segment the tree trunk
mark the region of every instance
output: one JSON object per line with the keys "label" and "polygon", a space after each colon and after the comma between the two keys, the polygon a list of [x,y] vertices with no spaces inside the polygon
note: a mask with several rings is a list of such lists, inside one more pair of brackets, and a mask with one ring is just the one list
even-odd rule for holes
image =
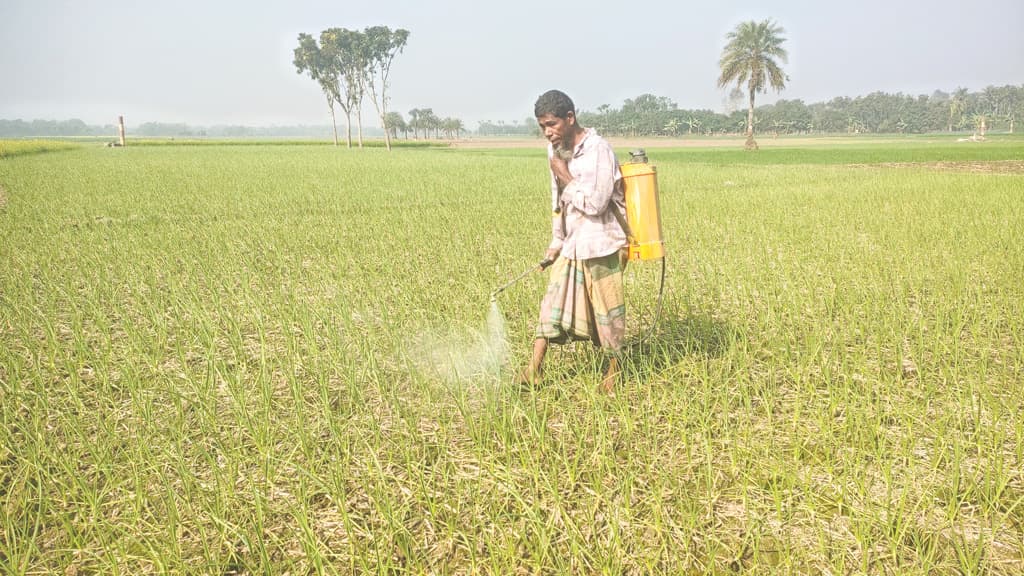
{"label": "tree trunk", "polygon": [[384,114],[381,114],[380,117],[382,126],[384,131],[386,147],[387,151],[391,151],[391,141],[390,132],[387,125]]}
{"label": "tree trunk", "polygon": [[352,146],[351,116],[351,112],[346,110],[346,134],[347,148],[351,148]]}
{"label": "tree trunk", "polygon": [[746,135],[745,150],[757,150],[758,146],[754,138],[754,117],[755,95],[755,91],[751,88],[749,91],[749,100]]}
{"label": "tree trunk", "polygon": [[339,145],[335,111],[333,98],[328,98],[333,131],[333,141],[335,148]]}
{"label": "tree trunk", "polygon": [[362,119],[361,114],[361,105],[356,111],[357,115],[358,137],[358,143],[359,149],[363,147]]}

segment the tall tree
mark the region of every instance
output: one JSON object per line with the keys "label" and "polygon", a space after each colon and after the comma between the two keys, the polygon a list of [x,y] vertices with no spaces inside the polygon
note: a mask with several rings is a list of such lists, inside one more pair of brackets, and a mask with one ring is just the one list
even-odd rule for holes
{"label": "tall tree", "polygon": [[366,88],[368,63],[365,57],[364,39],[361,32],[342,28],[330,28],[321,32],[320,43],[322,52],[331,60],[334,68],[338,70],[339,85],[337,102],[346,114],[347,134],[348,147],[351,147],[351,114],[356,113],[359,147],[363,147],[361,110]]}
{"label": "tall tree", "polygon": [[368,73],[367,84],[375,107],[382,124],[387,150],[391,150],[390,134],[387,123],[388,83],[392,61],[397,54],[401,53],[405,46],[409,35],[409,31],[402,29],[392,30],[385,26],[373,26],[365,29],[363,33],[364,43],[364,57],[368,64]]}
{"label": "tall tree", "polygon": [[779,91],[785,88],[785,82],[789,79],[776,60],[786,63],[788,59],[787,51],[782,47],[784,29],[770,20],[765,20],[760,22],[750,21],[740,23],[735,29],[726,35],[727,43],[723,50],[719,63],[721,74],[718,80],[718,85],[723,88],[734,83],[737,89],[742,89],[745,84],[749,100],[746,128],[746,149],[758,149],[754,138],[754,118],[755,96],[757,92],[766,92],[768,85]]}
{"label": "tall tree", "polygon": [[410,118],[408,125],[411,130],[412,130],[414,139],[418,139],[419,129],[423,127],[423,123],[422,119],[424,110],[422,109],[415,108],[408,111]]}
{"label": "tall tree", "polygon": [[339,100],[338,87],[338,71],[333,60],[322,52],[316,40],[308,34],[300,33],[298,37],[299,45],[294,51],[294,57],[293,62],[298,74],[308,73],[311,78],[317,82],[326,96],[332,121],[334,145],[338,146],[338,138],[334,104]]}

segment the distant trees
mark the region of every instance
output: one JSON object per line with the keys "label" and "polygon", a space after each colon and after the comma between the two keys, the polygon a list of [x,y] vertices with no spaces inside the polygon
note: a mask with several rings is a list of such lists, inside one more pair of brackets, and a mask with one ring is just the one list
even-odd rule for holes
{"label": "distant trees", "polygon": [[418,138],[421,132],[424,138],[429,137],[430,132],[436,129],[440,121],[431,108],[421,108],[423,109],[414,108],[409,111],[410,120],[409,121],[409,127],[413,133],[413,138]]}
{"label": "distant trees", "polygon": [[390,138],[397,138],[397,133],[401,132],[407,137],[410,128],[400,113],[396,112],[387,112],[385,120],[386,130],[390,134]]}
{"label": "distant trees", "polygon": [[524,122],[514,121],[510,124],[500,120],[498,121],[485,120],[479,121],[476,133],[481,136],[531,136],[539,134],[539,129],[537,125],[536,120],[533,116],[529,116]]}
{"label": "distant trees", "polygon": [[0,137],[49,137],[72,136],[112,136],[116,133],[116,129],[113,125],[99,126],[88,125],[79,118],[61,121],[36,119],[31,121],[0,119]]}
{"label": "distant trees", "polygon": [[446,117],[440,121],[440,129],[448,139],[456,139],[462,136],[460,134],[466,130],[462,121],[456,118]]}
{"label": "distant trees", "polygon": [[[985,115],[987,132],[997,129],[1015,131],[1017,122],[1024,116],[1024,85],[990,86],[975,94],[962,89],[950,93],[936,91],[930,95],[875,92],[857,97],[837,97],[824,102],[806,103],[801,100],[781,100],[754,108],[753,123],[756,130],[778,134],[847,133],[917,133],[980,129],[977,114]],[[611,136],[667,136],[683,137],[697,135],[746,134],[750,109],[726,114],[704,109],[681,109],[671,100],[646,94],[624,101],[620,109],[603,103],[594,111],[578,111],[582,125],[596,127],[600,133]],[[513,134],[510,124],[481,121],[478,134]]]}
{"label": "distant trees", "polygon": [[749,103],[746,127],[746,149],[756,149],[757,145],[753,137],[754,123],[755,93],[765,91],[769,85],[777,90],[782,90],[788,78],[777,61],[787,62],[787,52],[782,46],[784,29],[770,20],[766,20],[759,22],[750,21],[740,23],[735,29],[727,34],[727,43],[723,50],[719,63],[721,74],[718,80],[719,88],[735,84],[738,91],[745,87],[749,98]]}
{"label": "distant trees", "polygon": [[390,151],[390,133],[387,128],[388,83],[391,65],[395,56],[403,50],[409,35],[407,30],[399,29],[394,31],[384,26],[373,26],[360,32],[343,28],[330,28],[321,32],[319,42],[308,34],[300,33],[298,37],[299,45],[294,51],[293,63],[298,73],[306,73],[319,84],[328,101],[334,132],[335,146],[338,142],[334,106],[338,105],[346,115],[346,139],[348,148],[352,146],[351,116],[354,111],[357,118],[359,147],[362,147],[362,104],[365,93],[369,90],[384,130],[387,147]]}

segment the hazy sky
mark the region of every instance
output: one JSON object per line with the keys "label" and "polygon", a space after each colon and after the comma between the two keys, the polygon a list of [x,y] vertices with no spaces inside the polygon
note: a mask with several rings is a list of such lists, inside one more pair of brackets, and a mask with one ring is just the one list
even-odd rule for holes
{"label": "hazy sky", "polygon": [[[292,55],[300,31],[316,35],[327,27],[365,28],[374,24],[410,30],[409,44],[393,65],[390,108],[407,116],[410,108],[432,108],[439,117],[458,117],[472,130],[480,120],[525,121],[538,94],[552,87],[572,95],[579,109],[592,111],[604,103],[619,108],[624,100],[646,93],[668,97],[682,108],[725,109],[726,91],[717,88],[718,61],[726,33],[743,20],[772,18],[785,28],[789,81],[785,92],[759,97],[759,102],[799,98],[808,103],[878,91],[918,94],[965,87],[974,92],[988,85],[1024,84],[1024,0],[847,0],[736,0],[607,2],[603,0],[514,0],[498,3],[476,0],[269,1],[265,0],[0,0],[0,119],[80,119],[92,124],[112,124],[121,113],[130,125],[149,121],[256,125],[329,124],[327,106],[316,82],[295,72]],[[366,125],[376,125],[369,100],[364,115]]]}

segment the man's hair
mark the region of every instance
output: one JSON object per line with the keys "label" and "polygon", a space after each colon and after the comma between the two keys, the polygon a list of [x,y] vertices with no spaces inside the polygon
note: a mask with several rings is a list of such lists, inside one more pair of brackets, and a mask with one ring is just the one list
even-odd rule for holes
{"label": "man's hair", "polygon": [[547,114],[551,114],[559,118],[567,118],[570,111],[575,114],[574,103],[569,96],[558,90],[549,90],[541,95],[537,100],[534,107],[535,115],[538,118]]}

